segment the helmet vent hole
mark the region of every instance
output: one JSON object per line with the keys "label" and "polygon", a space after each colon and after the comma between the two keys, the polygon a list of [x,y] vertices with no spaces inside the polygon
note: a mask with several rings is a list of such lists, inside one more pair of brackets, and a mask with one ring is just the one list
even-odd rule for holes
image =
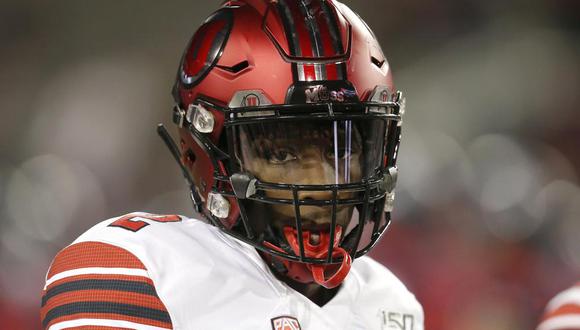
{"label": "helmet vent hole", "polygon": [[379,68],[381,68],[384,64],[385,60],[380,60],[373,56],[371,56],[371,62],[377,66]]}
{"label": "helmet vent hole", "polygon": [[245,69],[249,67],[249,62],[246,60],[236,64],[233,66],[229,66],[217,65],[217,67],[221,69],[235,74],[236,73],[238,73]]}

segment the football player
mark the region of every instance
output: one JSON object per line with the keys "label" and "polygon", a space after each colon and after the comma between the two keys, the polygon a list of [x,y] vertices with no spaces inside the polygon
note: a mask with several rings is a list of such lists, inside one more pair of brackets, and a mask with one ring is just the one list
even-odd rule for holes
{"label": "football player", "polygon": [[580,281],[576,285],[557,294],[547,305],[540,324],[538,325],[537,330],[580,330]]}
{"label": "football player", "polygon": [[373,33],[357,14],[339,2],[328,0],[246,0],[226,2],[202,24],[189,42],[181,60],[173,93],[176,102],[172,118],[178,128],[179,142],[175,143],[162,124],[157,129],[178,163],[190,189],[191,197],[198,220],[176,215],[156,215],[138,212],[105,221],[90,229],[57,255],[49,270],[42,299],[41,321],[44,329],[86,328],[95,329],[123,328],[152,329],[423,329],[423,310],[411,292],[386,268],[366,256],[390,224],[397,174],[396,165],[404,106],[402,94],[394,89],[391,70]]}

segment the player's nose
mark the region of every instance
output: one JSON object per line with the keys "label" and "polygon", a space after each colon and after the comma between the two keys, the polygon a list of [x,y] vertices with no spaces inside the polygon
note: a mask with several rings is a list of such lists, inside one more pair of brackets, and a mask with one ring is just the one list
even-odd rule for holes
{"label": "player's nose", "polygon": [[[304,172],[300,180],[300,184],[307,185],[332,185],[338,183],[342,183],[338,177],[333,167],[324,162],[318,162],[309,164],[303,168]],[[299,199],[324,200],[329,200],[333,198],[333,194],[331,189],[324,189],[326,190],[314,191],[299,191]]]}
{"label": "player's nose", "polygon": [[333,199],[333,195],[332,191],[308,191],[306,192],[299,192],[298,194],[298,198],[302,200],[329,200]]}
{"label": "player's nose", "polygon": [[340,183],[340,178],[332,166],[326,162],[318,160],[320,161],[303,162],[301,172],[300,178],[298,178],[301,184],[317,185],[330,184]]}

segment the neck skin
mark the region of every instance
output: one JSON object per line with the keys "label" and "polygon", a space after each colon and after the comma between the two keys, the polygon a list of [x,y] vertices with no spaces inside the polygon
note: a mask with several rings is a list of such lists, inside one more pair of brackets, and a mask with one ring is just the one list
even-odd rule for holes
{"label": "neck skin", "polygon": [[336,294],[340,288],[340,286],[332,289],[327,289],[318,284],[314,283],[301,283],[293,280],[280,273],[273,267],[270,264],[267,260],[263,258],[276,278],[286,284],[293,289],[301,294],[306,297],[314,303],[321,307],[330,301]]}

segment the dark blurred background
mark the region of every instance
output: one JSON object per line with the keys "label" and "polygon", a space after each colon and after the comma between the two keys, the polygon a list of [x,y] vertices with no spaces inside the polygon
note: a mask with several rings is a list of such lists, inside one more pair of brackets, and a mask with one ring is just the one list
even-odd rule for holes
{"label": "dark blurred background", "polygon": [[[580,95],[580,2],[575,0],[511,1],[450,0],[358,1],[344,1],[365,19],[378,36],[394,72],[397,87],[407,93],[407,110],[400,161],[400,182],[393,226],[372,255],[393,270],[415,293],[424,306],[428,330],[532,329],[549,297],[580,279]],[[45,273],[53,256],[82,232],[103,219],[137,210],[192,215],[178,168],[154,131],[157,122],[169,123],[172,103],[170,91],[180,56],[191,34],[221,1],[143,1],[129,0],[71,1],[2,0],[0,18],[0,329],[38,329],[38,310]]]}

